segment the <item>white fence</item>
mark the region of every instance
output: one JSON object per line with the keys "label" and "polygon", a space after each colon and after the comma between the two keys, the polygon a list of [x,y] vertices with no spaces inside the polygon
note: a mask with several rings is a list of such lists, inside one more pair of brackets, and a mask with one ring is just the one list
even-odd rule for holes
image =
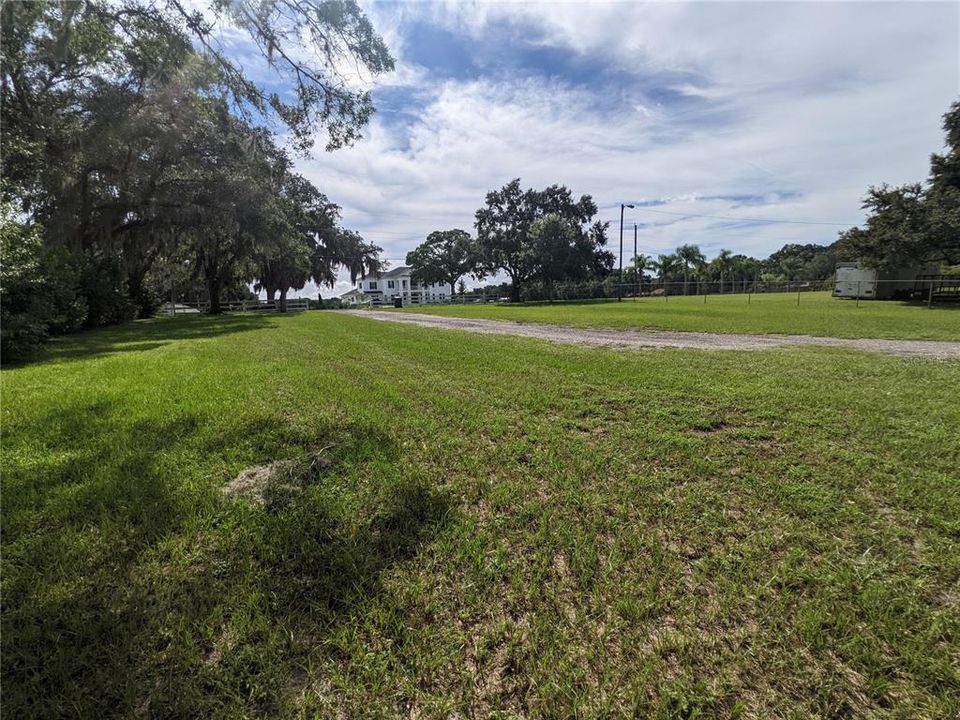
{"label": "white fence", "polygon": [[[261,311],[276,312],[281,310],[281,304],[279,300],[270,301],[266,300],[237,300],[233,301],[221,301],[220,306],[221,312],[248,312]],[[169,302],[160,308],[160,314],[168,315],[193,314],[207,313],[209,309],[209,302],[203,301],[198,303],[177,303],[172,306]],[[289,298],[286,302],[286,308],[287,312],[309,310],[309,298]]]}

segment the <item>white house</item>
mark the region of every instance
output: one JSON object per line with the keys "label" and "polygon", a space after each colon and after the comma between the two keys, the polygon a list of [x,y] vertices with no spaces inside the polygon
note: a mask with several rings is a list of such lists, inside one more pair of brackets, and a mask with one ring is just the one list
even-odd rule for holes
{"label": "white house", "polygon": [[367,304],[370,300],[359,290],[354,288],[340,295],[339,298],[344,305],[358,305]]}
{"label": "white house", "polygon": [[416,282],[412,279],[412,268],[408,266],[399,266],[376,275],[364,276],[358,280],[355,288],[341,295],[340,299],[346,304],[393,305],[398,297],[404,305],[423,304],[449,301],[449,286],[442,284],[433,284],[427,285]]}

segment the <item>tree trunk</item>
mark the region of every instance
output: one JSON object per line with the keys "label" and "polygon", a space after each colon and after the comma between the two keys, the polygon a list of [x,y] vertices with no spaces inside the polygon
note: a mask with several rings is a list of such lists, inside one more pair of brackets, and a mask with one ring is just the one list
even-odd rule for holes
{"label": "tree trunk", "polygon": [[144,286],[144,279],[146,272],[145,270],[141,272],[137,271],[128,274],[127,279],[128,298],[136,304],[138,317],[145,317],[144,312],[147,308],[147,301],[146,292]]}
{"label": "tree trunk", "polygon": [[511,279],[510,302],[520,302],[520,288],[519,284],[515,279]]}
{"label": "tree trunk", "polygon": [[268,287],[264,287],[268,302],[275,302],[276,291],[277,292],[276,288]]}
{"label": "tree trunk", "polygon": [[219,278],[208,276],[207,280],[208,302],[209,302],[208,313],[212,315],[220,314],[222,312],[220,302],[220,283]]}
{"label": "tree trunk", "polygon": [[451,289],[450,296],[451,302],[455,301],[456,295],[456,290],[455,286],[456,282],[456,279],[450,279],[450,291]]}
{"label": "tree trunk", "polygon": [[287,312],[287,290],[280,290],[280,306],[279,308],[280,312]]}

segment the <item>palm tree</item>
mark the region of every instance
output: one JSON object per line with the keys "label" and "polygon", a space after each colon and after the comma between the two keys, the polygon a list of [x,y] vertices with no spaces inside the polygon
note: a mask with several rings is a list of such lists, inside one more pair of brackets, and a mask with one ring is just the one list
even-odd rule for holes
{"label": "palm tree", "polygon": [[647,256],[641,253],[639,253],[632,258],[628,271],[627,277],[636,285],[637,293],[640,294],[642,288],[643,274],[645,270],[652,269],[653,261],[652,256]]}
{"label": "palm tree", "polygon": [[720,282],[720,293],[724,293],[724,286],[725,280],[731,272],[734,266],[733,255],[730,250],[722,249],[718,255],[711,263],[711,265],[715,272],[719,274]]}
{"label": "palm tree", "polygon": [[746,291],[748,283],[755,280],[760,271],[760,263],[756,259],[740,254],[732,257],[732,272],[734,277],[742,282],[742,290]]}
{"label": "palm tree", "polygon": [[642,272],[643,270],[652,269],[651,266],[654,262],[653,257],[639,253],[633,258],[630,266],[637,272]]}
{"label": "palm tree", "polygon": [[676,255],[681,262],[683,267],[684,287],[684,294],[688,294],[688,281],[691,270],[695,270],[701,268],[705,263],[705,257],[697,245],[690,244],[686,244],[677,248]]}
{"label": "palm tree", "polygon": [[659,254],[657,260],[650,263],[652,269],[658,272],[660,278],[661,284],[665,287],[669,277],[675,276],[680,271],[681,265],[680,259],[674,254]]}

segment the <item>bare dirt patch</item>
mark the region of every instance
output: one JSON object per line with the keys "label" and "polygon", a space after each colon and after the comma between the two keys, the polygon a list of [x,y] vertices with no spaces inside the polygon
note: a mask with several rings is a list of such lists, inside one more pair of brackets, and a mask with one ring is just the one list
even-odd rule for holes
{"label": "bare dirt patch", "polygon": [[717,420],[715,421],[702,423],[694,426],[691,430],[695,435],[702,436],[708,436],[720,433],[731,426],[724,420]]}

